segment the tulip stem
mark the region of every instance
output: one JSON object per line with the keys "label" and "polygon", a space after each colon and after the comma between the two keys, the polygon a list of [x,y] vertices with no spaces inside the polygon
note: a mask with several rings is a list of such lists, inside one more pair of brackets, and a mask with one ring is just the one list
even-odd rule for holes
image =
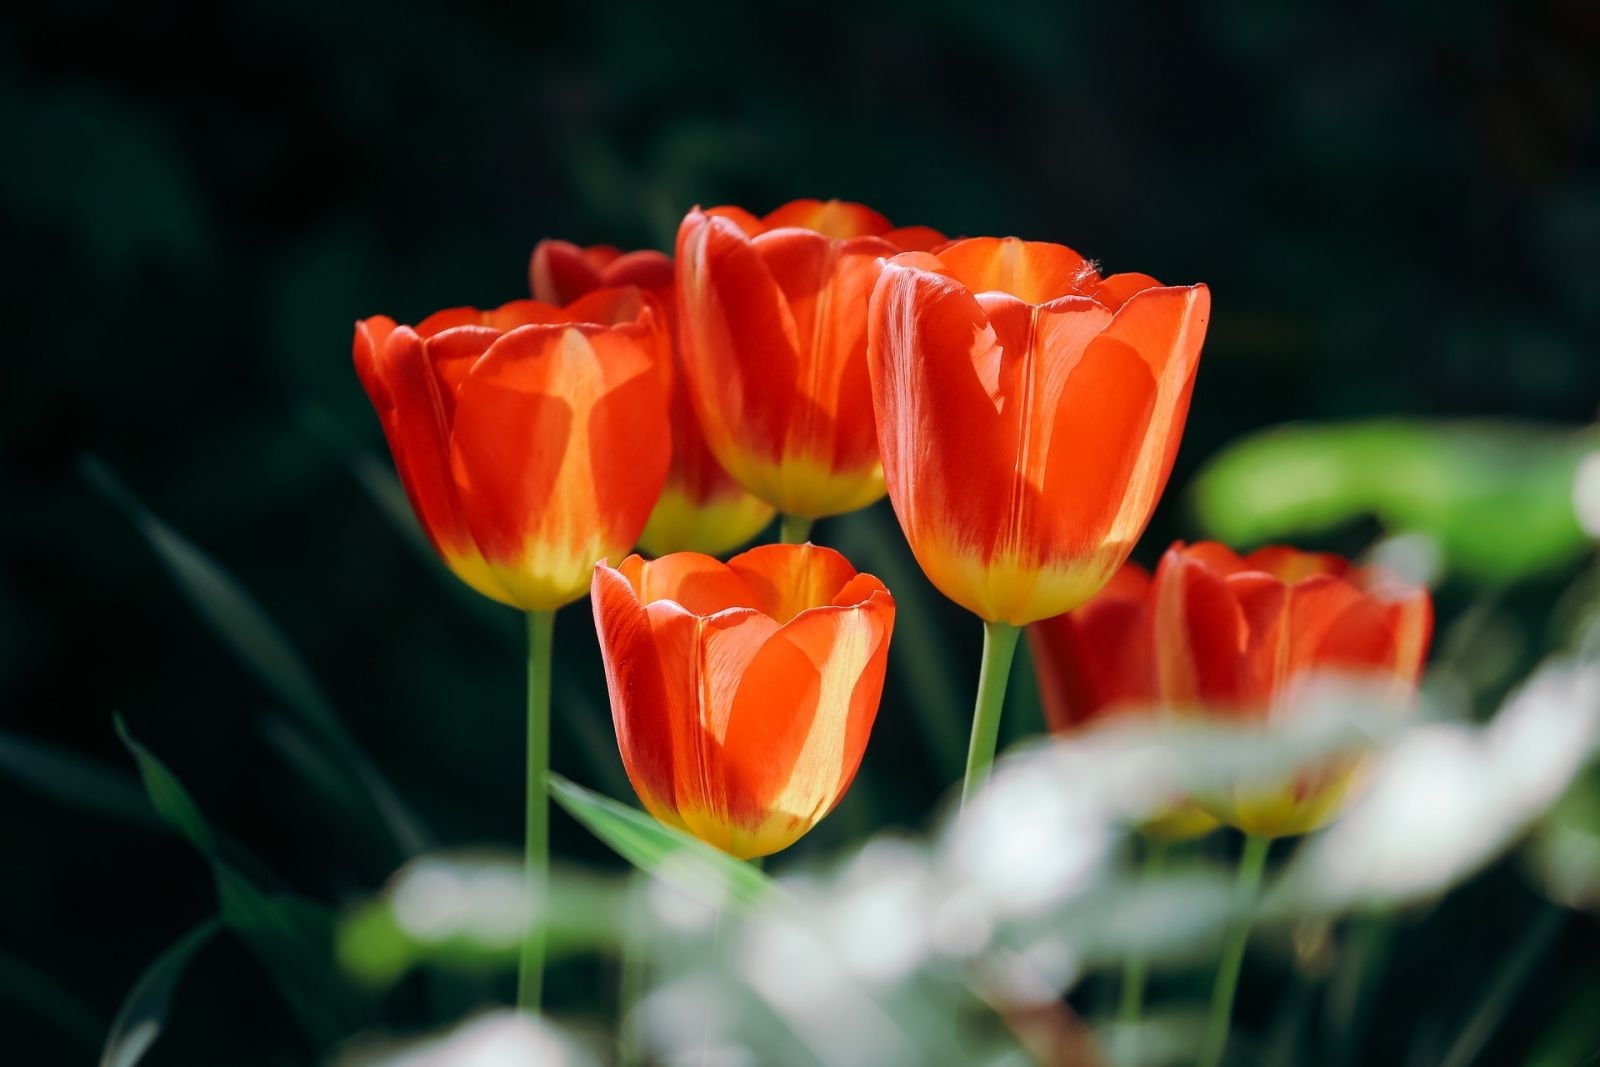
{"label": "tulip stem", "polygon": [[1247,834],[1238,867],[1235,888],[1235,905],[1237,910],[1226,939],[1215,982],[1207,1026],[1198,1062],[1199,1067],[1220,1067],[1227,1044],[1236,990],[1271,840],[1262,836]]}
{"label": "tulip stem", "polygon": [[996,751],[1001,714],[1011,666],[1021,629],[1002,622],[985,621],[985,632],[978,690],[975,705],[971,737],[962,792],[961,804],[964,809],[989,777]]}
{"label": "tulip stem", "polygon": [[780,542],[786,544],[800,544],[806,542],[809,536],[813,523],[812,519],[805,516],[783,513],[780,520]]}
{"label": "tulip stem", "polygon": [[[1147,957],[1142,949],[1136,948],[1129,952],[1124,962],[1119,1016],[1118,1021],[1121,1027],[1130,1029],[1138,1023],[1142,1010],[1143,997],[1147,974]],[[1146,841],[1145,856],[1138,876],[1142,888],[1148,891],[1162,875],[1170,845],[1164,840],[1150,839]]]}
{"label": "tulip stem", "polygon": [[524,866],[526,889],[530,903],[530,924],[524,936],[520,960],[517,1005],[522,1010],[536,1013],[540,1010],[545,942],[542,912],[548,884],[548,838],[549,804],[546,781],[549,763],[551,673],[554,611],[528,613],[526,797]]}

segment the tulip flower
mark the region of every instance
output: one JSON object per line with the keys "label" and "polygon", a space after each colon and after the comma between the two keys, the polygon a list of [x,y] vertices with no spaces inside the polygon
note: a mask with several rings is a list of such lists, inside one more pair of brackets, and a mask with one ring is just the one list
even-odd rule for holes
{"label": "tulip flower", "polygon": [[[1338,556],[1270,546],[1242,558],[1224,546],[1210,542],[1170,548],[1161,561],[1147,599],[1152,657],[1160,700],[1165,706],[1239,722],[1263,721],[1295,711],[1294,691],[1312,675],[1342,675],[1390,692],[1396,707],[1408,703],[1420,675],[1431,633],[1431,601],[1425,589],[1403,584],[1377,570],[1353,568]],[[1337,815],[1360,761],[1342,760],[1283,782],[1242,782],[1197,800],[1217,817],[1251,835],[1267,838],[1306,833]]]}
{"label": "tulip flower", "polygon": [[[1160,705],[1151,628],[1150,575],[1143,567],[1129,561],[1094,598],[1069,613],[1030,624],[1027,631],[1046,723],[1053,733],[1067,736],[1091,723],[1118,716],[1152,714]],[[1184,797],[1175,797],[1140,828],[1157,841],[1181,840],[1201,835],[1217,826],[1217,820]]]}
{"label": "tulip flower", "polygon": [[873,405],[888,495],[917,562],[937,588],[986,622],[985,657],[965,787],[968,796],[988,775],[1017,627],[1073,609],[1097,592],[1121,566],[1147,522],[1169,475],[1185,420],[1209,310],[1206,286],[1165,287],[1143,274],[1100,275],[1093,265],[1065,246],[980,237],[955,242],[934,253],[910,252],[889,260],[872,295],[868,349]]}
{"label": "tulip flower", "polygon": [[596,565],[591,598],[606,671],[615,728],[627,774],[646,809],[662,823],[686,831],[739,858],[775,853],[799,839],[840,801],[858,768],[879,703],[895,612],[893,599],[878,578],[856,572],[838,552],[808,544],[759,546],[724,563],[698,553],[676,553],[650,562],[632,555],[616,567]]}
{"label": "tulip flower", "polygon": [[[529,613],[526,862],[529,891],[537,896],[547,876],[549,689],[554,610],[584,595],[595,560],[622,554],[636,541],[662,488],[672,447],[667,415],[670,349],[665,315],[653,296],[633,287],[596,290],[563,308],[531,300],[515,301],[491,311],[459,308],[439,312],[411,328],[379,315],[356,324],[355,367],[377,411],[407,495],[431,543],[457,576],[480,593]],[[536,1011],[541,995],[543,934],[534,927],[523,942],[518,1005]]]}
{"label": "tulip flower", "polygon": [[661,490],[670,454],[666,391],[669,344],[664,314],[653,298],[634,288],[599,290],[563,309],[531,300],[514,301],[489,312],[460,307],[431,315],[413,328],[379,315],[356,324],[355,366],[379,416],[412,506],[433,545],[458,577],[486,596],[529,612],[548,612],[583,596],[595,559],[620,555],[634,544]]}
{"label": "tulip flower", "polygon": [[865,507],[884,492],[866,363],[866,307],[884,257],[941,244],[943,236],[925,227],[894,229],[885,217],[859,204],[799,199],[760,219],[733,206],[689,211],[677,238],[679,329],[689,393],[711,451],[737,482],[784,513],[785,540],[800,541],[813,519]]}
{"label": "tulip flower", "polygon": [[[674,353],[670,411],[672,435],[671,462],[664,487],[639,538],[639,548],[654,557],[677,551],[697,551],[718,556],[750,540],[772,520],[773,508],[734,481],[710,453],[686,391],[674,330]],[[652,249],[625,253],[606,245],[582,248],[564,241],[545,240],[538,243],[530,260],[530,283],[535,299],[552,303],[568,303],[599,288],[632,285],[651,291],[672,319],[675,311],[674,270],[671,258]]]}

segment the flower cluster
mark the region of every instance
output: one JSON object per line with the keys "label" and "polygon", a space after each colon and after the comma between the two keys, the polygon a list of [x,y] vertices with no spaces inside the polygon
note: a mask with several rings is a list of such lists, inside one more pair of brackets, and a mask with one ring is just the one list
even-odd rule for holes
{"label": "flower cluster", "polygon": [[[743,858],[787,847],[839,802],[862,757],[882,689],[895,609],[890,591],[832,550],[801,543],[760,547],[718,562],[781,516],[785,541],[804,541],[813,520],[866,507],[886,494],[918,564],[939,591],[984,621],[988,637],[968,785],[986,774],[1011,647],[1028,625],[1051,728],[1064,732],[1107,713],[1203,714],[1255,720],[1282,714],[1299,679],[1326,669],[1390,678],[1402,703],[1418,676],[1430,631],[1428,594],[1330,558],[1277,547],[1242,557],[1217,544],[1174,545],[1153,577],[1126,561],[1165,489],[1188,412],[1211,305],[1206,285],[1167,286],[1141,273],[1108,274],[1064,245],[991,237],[952,239],[926,226],[899,227],[862,205],[801,199],[759,218],[738,207],[693,208],[681,222],[673,259],[662,253],[541,241],[529,265],[532,296],[489,311],[452,308],[405,327],[379,316],[357,324],[355,358],[414,509],[442,558],[474,590],[530,613],[547,613],[591,593],[621,753],[640,800],[656,818]],[[1332,817],[1355,774],[1354,760],[1286,782],[1244,782],[1220,795],[1174,797],[1172,815],[1149,829],[1184,836],[1223,822],[1266,836],[1305,832]]]}

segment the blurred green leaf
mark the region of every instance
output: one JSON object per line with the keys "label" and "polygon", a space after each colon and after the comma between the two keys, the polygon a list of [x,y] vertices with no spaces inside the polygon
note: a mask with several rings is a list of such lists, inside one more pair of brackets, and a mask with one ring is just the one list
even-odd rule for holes
{"label": "blurred green leaf", "polygon": [[139,977],[124,999],[106,1037],[99,1063],[101,1067],[134,1067],[158,1038],[164,1026],[171,998],[190,961],[225,926],[221,917],[213,917],[192,929],[162,953]]}
{"label": "blurred green leaf", "polygon": [[549,775],[549,792],[564,810],[637,868],[674,884],[716,907],[730,901],[743,908],[769,900],[778,890],[774,883],[754,866],[730,856],[692,836],[662,824],[648,814],[595,793],[553,773]]}
{"label": "blurred green leaf", "polygon": [[424,849],[428,837],[389,784],[356,745],[343,726],[329,700],[284,635],[246,590],[211,558],[146,509],[110,468],[93,456],[81,461],[84,477],[129,515],[191,604],[246,667],[317,735],[359,780],[395,842],[408,856]]}
{"label": "blurred green leaf", "polygon": [[614,946],[624,925],[620,914],[626,903],[623,886],[616,880],[558,867],[552,874],[542,907],[529,906],[520,855],[429,854],[411,861],[391,881],[382,896],[349,910],[337,924],[337,958],[348,973],[371,985],[390,985],[415,966],[426,964],[463,975],[513,969],[529,920],[544,926],[548,959]]}
{"label": "blurred green leaf", "polygon": [[1574,483],[1579,461],[1600,443],[1592,431],[1559,426],[1503,421],[1453,422],[1380,420],[1337,424],[1284,426],[1245,438],[1213,457],[1194,484],[1193,502],[1202,525],[1212,536],[1237,546],[1326,531],[1363,516],[1374,516],[1393,532],[1425,534],[1450,566],[1477,580],[1492,583],[1511,581],[1561,566],[1582,554],[1590,545],[1574,512]]}
{"label": "blurred green leaf", "polygon": [[0,773],[31,790],[71,808],[143,827],[165,827],[148,802],[139,784],[129,775],[82,754],[35,739],[0,730]]}
{"label": "blurred green leaf", "polygon": [[20,1005],[39,1018],[49,1021],[61,1031],[91,1049],[96,1045],[102,1025],[93,1012],[81,999],[37,967],[20,958],[0,949],[0,1003],[9,1002]]}
{"label": "blurred green leaf", "polygon": [[332,962],[330,917],[308,922],[321,908],[305,900],[288,904],[261,891],[256,884],[217,854],[209,825],[183,785],[154,754],[137,741],[119,715],[114,722],[120,737],[136,759],[151,802],[163,818],[185,835],[211,864],[223,920],[268,971],[307,1034],[321,1046],[353,1031],[357,1007],[353,993],[339,983]]}

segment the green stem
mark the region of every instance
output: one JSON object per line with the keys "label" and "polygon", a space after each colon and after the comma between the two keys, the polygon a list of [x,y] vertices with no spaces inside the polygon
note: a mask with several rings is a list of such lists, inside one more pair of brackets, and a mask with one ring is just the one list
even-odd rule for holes
{"label": "green stem", "polygon": [[1012,661],[1021,629],[1002,622],[985,621],[985,632],[979,682],[961,800],[964,809],[989,777],[995,755],[1002,709]]}
{"label": "green stem", "polygon": [[780,542],[787,544],[800,544],[807,541],[814,521],[810,518],[803,516],[785,513],[780,518]]}
{"label": "green stem", "polygon": [[528,619],[526,797],[525,824],[525,880],[533,915],[523,942],[520,960],[517,1005],[523,1011],[538,1012],[541,1000],[545,939],[541,913],[548,886],[548,831],[549,805],[546,781],[549,764],[550,694],[554,612],[529,612]]}
{"label": "green stem", "polygon": [[1235,901],[1238,912],[1228,933],[1216,978],[1207,1026],[1198,1062],[1201,1067],[1220,1067],[1227,1044],[1238,980],[1253,919],[1254,908],[1272,839],[1248,834],[1239,862],[1235,890]]}
{"label": "green stem", "polygon": [[648,987],[648,958],[650,950],[651,928],[648,912],[649,877],[637,871],[630,881],[627,896],[628,905],[622,933],[617,1016],[618,1025],[617,1060],[619,1067],[632,1067],[644,1061],[638,1037],[638,1020],[634,1019],[634,1009],[642,1000]]}
{"label": "green stem", "polygon": [[[1126,956],[1123,969],[1119,1023],[1122,1027],[1131,1028],[1140,1018],[1147,973],[1147,959],[1143,950],[1135,948]],[[1148,889],[1162,874],[1170,846],[1165,840],[1148,839],[1146,846],[1146,852],[1139,877],[1142,887]]]}

